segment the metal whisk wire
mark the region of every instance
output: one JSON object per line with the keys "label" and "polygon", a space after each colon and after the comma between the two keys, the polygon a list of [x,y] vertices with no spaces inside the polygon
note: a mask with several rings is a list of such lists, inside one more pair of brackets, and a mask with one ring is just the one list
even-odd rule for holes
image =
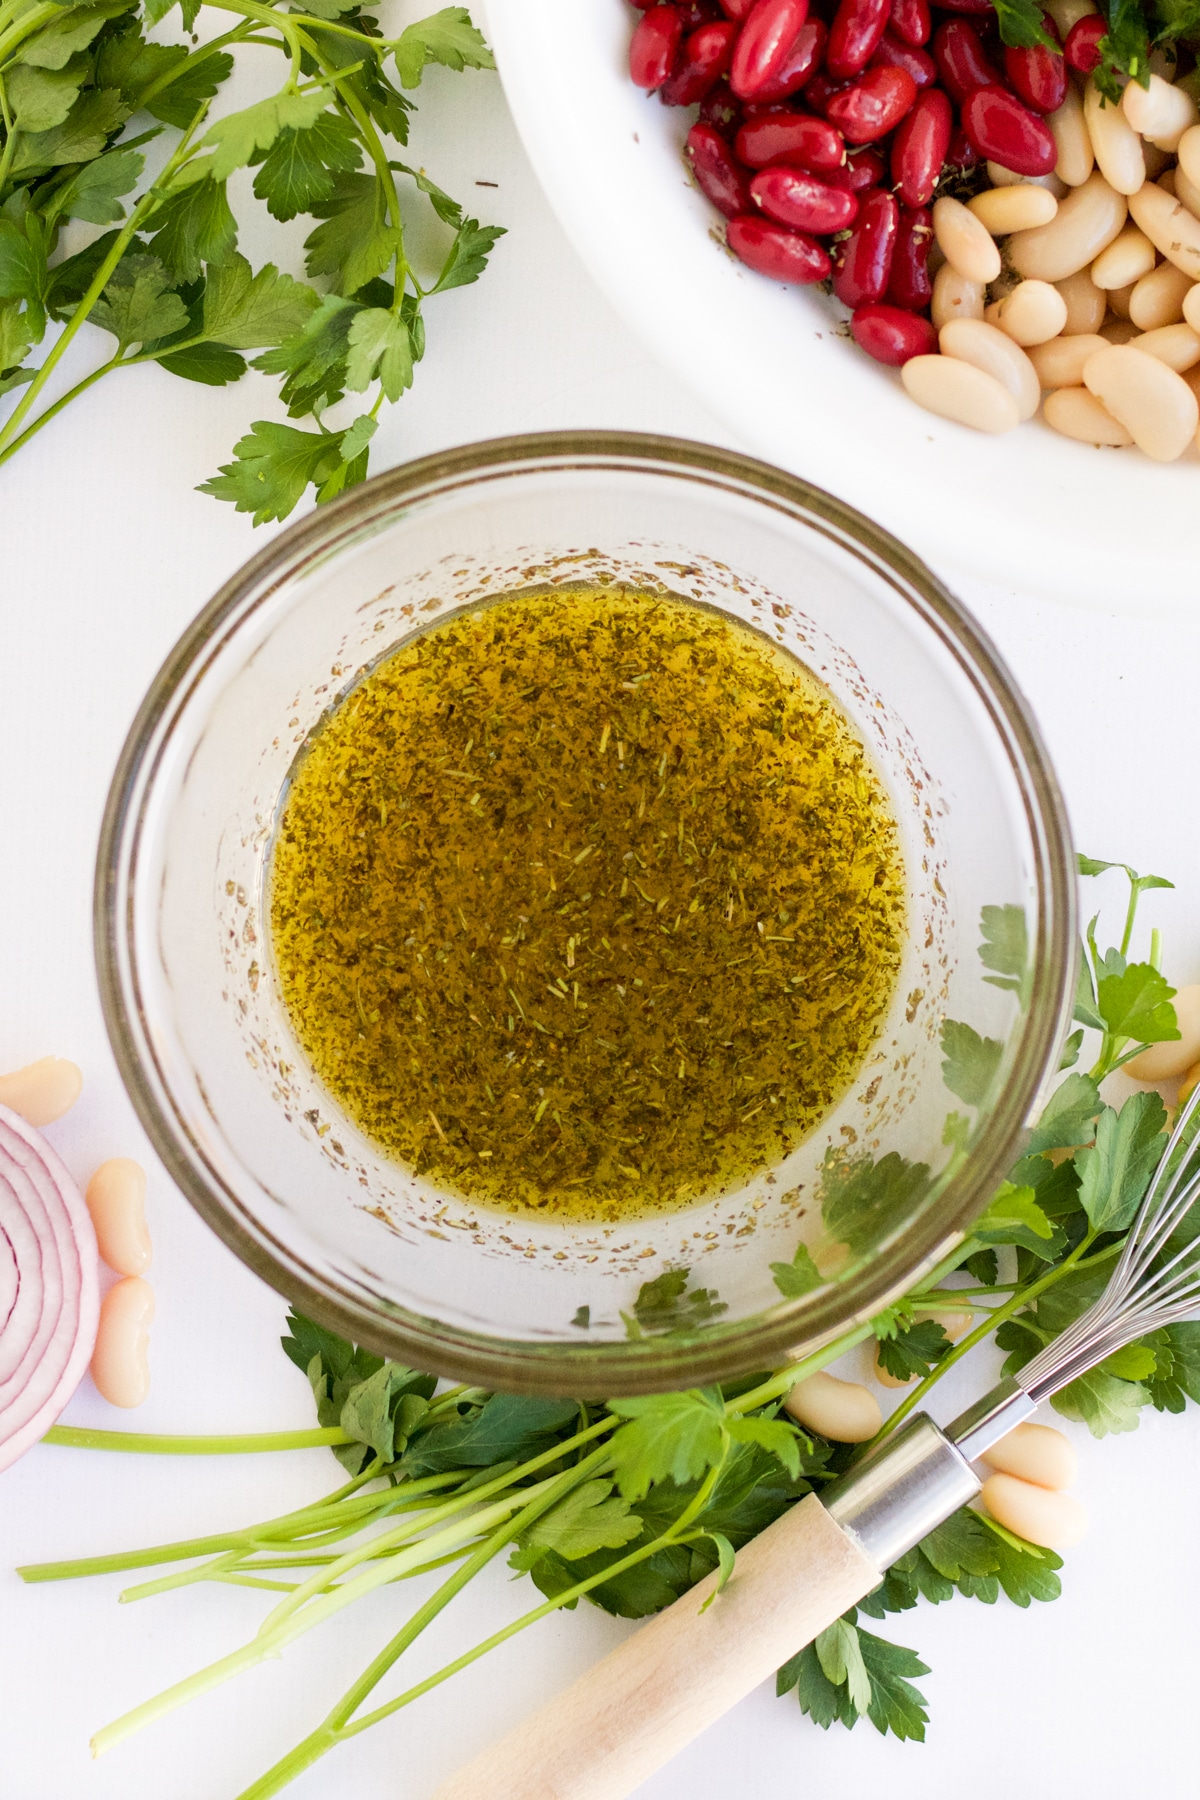
{"label": "metal whisk wire", "polygon": [[1093,1305],[1016,1375],[1020,1388],[1038,1403],[1134,1339],[1182,1319],[1200,1308],[1200,1233],[1161,1260],[1172,1237],[1200,1195],[1200,1085],[1182,1109],[1107,1286]]}

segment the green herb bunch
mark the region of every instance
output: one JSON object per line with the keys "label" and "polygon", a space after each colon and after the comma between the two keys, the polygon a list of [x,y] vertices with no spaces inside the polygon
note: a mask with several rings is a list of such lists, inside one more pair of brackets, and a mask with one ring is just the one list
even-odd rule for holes
{"label": "green herb bunch", "polygon": [[[285,8],[257,0],[211,0],[233,23],[206,42],[164,43],[147,35],[169,15],[176,0],[0,0],[0,406],[1,465],[85,389],[122,368],[151,361],[185,379],[219,387],[240,378],[248,364],[279,377],[289,415],[316,428],[259,420],[203,490],[262,521],[285,518],[311,485],[324,501],[363,479],[381,406],[402,396],[425,349],[424,301],[479,278],[500,229],[479,224],[425,175],[393,155],[407,141],[412,91],[430,61],[457,70],[495,66],[464,7],[447,7],[389,39],[354,0],[317,0]],[[277,221],[308,215],[316,222],[305,243],[308,283],[265,265],[256,272],[238,251],[238,224],[226,189],[230,176],[253,167],[253,192]],[[209,113],[244,44],[278,49],[284,78],[277,93],[209,123]],[[433,211],[446,230],[441,269],[424,285],[406,255],[402,194]],[[111,354],[65,393],[50,399],[54,373],[85,322],[109,334]],[[70,220],[100,229],[83,249],[59,256],[63,231]],[[361,409],[348,425],[328,426],[323,415],[347,395],[362,395]],[[193,32],[201,0],[179,0],[183,30]],[[37,352],[55,322],[64,327],[37,361]],[[145,147],[163,136],[151,175]]]}
{"label": "green herb bunch", "polygon": [[[324,1499],[282,1516],[190,1541],[20,1570],[27,1582],[186,1564],[124,1591],[130,1601],[206,1580],[265,1589],[275,1605],[252,1641],[104,1728],[93,1742],[97,1752],[270,1655],[375,1589],[440,1570],[443,1577],[308,1735],[237,1798],[266,1800],[335,1746],[397,1713],[516,1633],[582,1598],[629,1619],[656,1613],[715,1571],[715,1605],[740,1548],[799,1499],[842,1473],[862,1451],[801,1430],[780,1409],[789,1388],[856,1344],[873,1340],[884,1367],[913,1384],[880,1433],[885,1439],[969,1350],[993,1339],[1014,1371],[1071,1324],[1104,1287],[1165,1144],[1166,1109],[1156,1092],[1135,1092],[1117,1108],[1103,1101],[1099,1084],[1147,1044],[1179,1038],[1170,985],[1160,971],[1157,932],[1145,961],[1130,956],[1140,895],[1167,882],[1126,869],[1129,893],[1120,945],[1100,951],[1095,918],[1088,927],[1064,1072],[1017,1162],[967,1242],[896,1306],[787,1369],[724,1386],[604,1403],[531,1399],[451,1386],[356,1349],[296,1315],[283,1346],[313,1387],[319,1425],[314,1431],[231,1439],[154,1438],[55,1427],[52,1443],[179,1454],[329,1445],[346,1480]],[[928,1672],[914,1651],[866,1629],[862,1621],[962,1596],[991,1606],[1002,1593],[1020,1607],[1059,1596],[1061,1559],[964,1508],[894,1564],[879,1587],[780,1670],[777,1686],[821,1727],[869,1718],[879,1731],[923,1740],[928,1710],[913,1680]],[[1134,1429],[1145,1406],[1176,1413],[1200,1396],[1200,1323],[1153,1332],[1061,1391],[1052,1404],[1099,1436]],[[432,1674],[371,1707],[370,1696],[423,1631],[487,1564],[503,1556],[541,1591],[542,1601]],[[833,1163],[825,1191],[825,1227],[851,1245],[868,1243],[884,1217],[904,1215],[930,1176],[896,1155]],[[625,1324],[630,1335],[692,1331],[723,1309],[718,1297],[676,1268],[644,1285]],[[967,1106],[982,1105],[999,1074],[1002,1045],[950,1020],[943,1030],[946,1085]],[[980,955],[991,983],[1029,1001],[1024,915],[1010,907],[985,909]],[[798,1295],[822,1280],[805,1248],[773,1270],[781,1292]],[[924,1314],[951,1304],[979,1321],[956,1345]],[[951,1113],[945,1136],[953,1157],[966,1155],[966,1119]],[[1075,1066],[1090,1032],[1097,1048],[1087,1073]],[[1079,859],[1085,878],[1124,866]]]}
{"label": "green herb bunch", "polygon": [[[1100,42],[1101,60],[1094,77],[1107,100],[1118,104],[1125,81],[1132,78],[1145,88],[1149,86],[1151,51],[1161,49],[1176,63],[1182,54],[1189,66],[1179,82],[1196,96],[1200,94],[1200,76],[1193,65],[1200,42],[1200,0],[1096,0],[1109,29]],[[994,0],[1002,41],[1007,45],[1027,48],[1040,43],[1057,52],[1062,47],[1046,28],[1040,0]]]}

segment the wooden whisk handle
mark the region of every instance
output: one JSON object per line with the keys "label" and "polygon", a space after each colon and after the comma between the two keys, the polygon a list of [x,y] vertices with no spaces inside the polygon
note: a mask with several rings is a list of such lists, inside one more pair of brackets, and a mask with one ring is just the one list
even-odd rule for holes
{"label": "wooden whisk handle", "polygon": [[816,1495],[809,1495],[741,1550],[728,1586],[706,1611],[699,1610],[717,1583],[713,1573],[623,1643],[564,1692],[438,1789],[435,1800],[621,1800],[879,1583],[882,1573],[834,1520]]}

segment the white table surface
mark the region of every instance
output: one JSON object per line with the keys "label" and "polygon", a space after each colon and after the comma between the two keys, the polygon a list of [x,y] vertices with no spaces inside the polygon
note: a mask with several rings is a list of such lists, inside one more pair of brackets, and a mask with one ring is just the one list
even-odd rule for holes
{"label": "white table surface", "polygon": [[[0,476],[0,1068],[53,1052],[77,1059],[87,1074],[83,1101],[50,1135],[79,1177],[120,1152],[148,1162],[159,1315],[153,1332],[153,1394],[137,1416],[114,1414],[85,1382],[64,1415],[68,1422],[180,1432],[297,1428],[312,1422],[306,1385],[276,1347],[285,1306],[207,1232],[154,1162],[119,1082],[101,1023],[92,964],[89,917],[94,843],[111,766],[141,693],[185,622],[267,535],[195,491],[254,417],[282,416],[262,376],[220,392],[183,383],[150,366],[93,390]],[[924,1747],[880,1738],[868,1724],[824,1733],[764,1687],[640,1791],[646,1800],[872,1792],[902,1800],[969,1793],[990,1800],[1033,1789],[1069,1800],[1186,1799],[1198,1792],[1194,1737],[1200,1573],[1200,1411],[1178,1418],[1147,1414],[1137,1434],[1097,1444],[1076,1430],[1091,1535],[1067,1560],[1064,1598],[1050,1606],[923,1605],[880,1628],[929,1662],[930,1735]],[[0,1479],[0,1791],[7,1800],[230,1800],[314,1723],[393,1628],[395,1599],[385,1594],[93,1764],[86,1745],[94,1728],[253,1634],[265,1597],[233,1588],[194,1589],[118,1609],[119,1580],[22,1588],[10,1565],[174,1538],[283,1511],[336,1484],[327,1453],[183,1461],[36,1448]],[[430,307],[430,347],[412,394],[388,414],[372,449],[377,468],[474,438],[556,427],[628,427],[729,442],[703,404],[655,367],[590,286],[534,183],[494,77],[432,74],[413,148],[437,180],[509,230],[484,281]],[[1193,770],[1200,627],[1091,614],[970,583],[958,586],[1000,644],[1042,721],[1085,850],[1175,878],[1177,892],[1150,897],[1176,980],[1200,979],[1200,846]],[[299,1800],[425,1800],[443,1776],[592,1662],[630,1627],[587,1608],[548,1620],[396,1719],[319,1764],[289,1790]],[[501,1567],[480,1578],[414,1652],[413,1670],[427,1673],[531,1603]],[[255,258],[288,248],[263,236]]]}

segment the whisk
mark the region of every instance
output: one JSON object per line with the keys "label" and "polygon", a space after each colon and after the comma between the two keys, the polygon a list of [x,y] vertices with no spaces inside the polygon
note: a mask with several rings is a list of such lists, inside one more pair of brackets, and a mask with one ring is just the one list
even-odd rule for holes
{"label": "whisk", "polygon": [[1200,1309],[1200,1236],[1180,1230],[1200,1192],[1200,1087],[1182,1110],[1104,1292],[1089,1309],[1025,1366],[943,1429],[919,1414],[822,1495],[809,1495],[737,1554],[734,1574],[715,1605],[706,1606],[718,1578],[712,1574],[629,1639],[561,1695],[440,1788],[439,1800],[622,1800],[691,1740],[879,1584],[891,1564],[979,1492],[982,1483],[970,1463],[1031,1415],[1041,1402],[1131,1341]]}

